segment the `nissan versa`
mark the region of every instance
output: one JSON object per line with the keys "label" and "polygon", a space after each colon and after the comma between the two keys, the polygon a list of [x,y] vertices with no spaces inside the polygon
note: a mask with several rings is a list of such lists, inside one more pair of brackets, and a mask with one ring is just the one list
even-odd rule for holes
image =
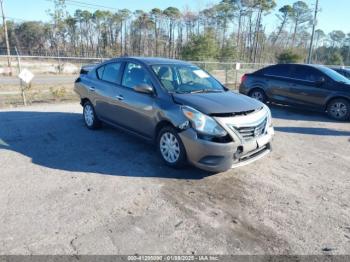
{"label": "nissan versa", "polygon": [[110,60],[96,66],[83,67],[80,75],[75,84],[75,91],[80,95],[85,124],[88,128],[93,129],[99,128],[102,122],[121,128],[156,143],[160,155],[166,164],[175,168],[183,166],[188,162],[199,168],[213,172],[220,172],[255,161],[269,153],[271,149],[270,144],[275,131],[272,126],[270,109],[262,103],[249,97],[231,92],[206,72],[189,63],[176,60],[153,58],[124,57]]}

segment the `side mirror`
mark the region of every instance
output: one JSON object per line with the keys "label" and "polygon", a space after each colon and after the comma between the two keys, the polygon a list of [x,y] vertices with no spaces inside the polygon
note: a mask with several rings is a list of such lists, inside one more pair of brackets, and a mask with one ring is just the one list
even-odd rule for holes
{"label": "side mirror", "polygon": [[322,86],[326,81],[327,80],[323,77],[321,77],[315,82],[316,86]]}
{"label": "side mirror", "polygon": [[148,94],[150,95],[154,93],[153,87],[150,86],[146,84],[139,84],[141,85],[137,85],[133,87],[133,90],[138,93]]}

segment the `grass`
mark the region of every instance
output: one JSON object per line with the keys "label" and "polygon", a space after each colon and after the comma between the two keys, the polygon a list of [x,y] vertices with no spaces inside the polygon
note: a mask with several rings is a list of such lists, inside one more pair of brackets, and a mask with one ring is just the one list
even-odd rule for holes
{"label": "grass", "polygon": [[[28,105],[46,103],[57,103],[75,101],[80,101],[77,95],[73,90],[73,85],[40,85],[40,87],[33,86],[31,89],[26,92],[27,103]],[[6,92],[7,91],[19,91],[15,94],[1,94],[0,99],[0,108],[14,107],[23,106],[23,102],[21,94],[18,86],[12,87],[6,86]],[[0,92],[5,90],[1,89],[0,88]]]}

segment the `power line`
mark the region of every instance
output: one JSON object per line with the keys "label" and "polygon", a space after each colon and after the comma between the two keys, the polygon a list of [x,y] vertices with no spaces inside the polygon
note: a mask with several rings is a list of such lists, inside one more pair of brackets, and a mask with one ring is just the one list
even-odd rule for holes
{"label": "power line", "polygon": [[118,9],[113,7],[107,6],[102,5],[93,3],[86,3],[74,0],[66,0],[66,2],[70,2],[74,3],[81,4],[85,5],[90,6],[101,8],[111,9],[118,10]]}
{"label": "power line", "polygon": [[[86,8],[95,10],[101,8],[99,9],[113,10],[118,11],[118,9],[114,7],[107,6],[96,4],[90,3],[86,3],[78,1],[72,0],[66,0],[65,3],[65,4],[69,6],[73,6],[82,8]],[[54,2],[54,0],[46,0],[46,1],[55,3]]]}

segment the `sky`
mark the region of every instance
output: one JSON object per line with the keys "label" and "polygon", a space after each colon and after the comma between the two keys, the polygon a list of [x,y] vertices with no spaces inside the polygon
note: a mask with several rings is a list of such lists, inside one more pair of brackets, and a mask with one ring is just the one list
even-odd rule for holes
{"label": "sky", "polygon": [[[101,1],[95,0],[69,0],[69,4],[67,0],[67,10],[73,14],[75,9],[87,9],[91,11],[98,9],[97,7],[83,8],[76,2],[81,2],[104,6],[111,11],[127,8],[133,11],[137,9],[148,11],[153,8],[156,7],[164,9],[170,6],[175,6],[181,10],[188,7],[194,10],[204,9],[214,3],[218,3],[220,0],[122,0],[105,0]],[[350,0],[319,0],[320,2],[321,11],[319,15],[317,28],[321,29],[328,33],[334,30],[341,30],[346,33],[350,33],[350,26],[348,17],[350,8]],[[25,20],[35,20],[48,21],[49,17],[46,11],[53,8],[53,4],[52,0],[4,0],[4,7],[6,12],[6,16],[10,19]],[[267,26],[267,31],[270,32],[276,28],[278,21],[274,13],[264,17],[264,22]],[[274,12],[278,11],[280,7],[286,4],[291,4],[298,0],[276,0],[277,6]],[[309,6],[314,7],[316,0],[304,0]]]}

